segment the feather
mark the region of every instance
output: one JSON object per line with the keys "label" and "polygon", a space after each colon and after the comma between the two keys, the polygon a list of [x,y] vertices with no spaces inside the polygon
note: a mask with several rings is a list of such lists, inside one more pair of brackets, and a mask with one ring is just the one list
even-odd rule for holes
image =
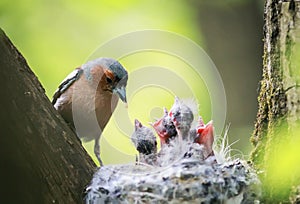
{"label": "feather", "polygon": [[61,95],[63,93],[77,80],[78,80],[81,75],[82,75],[83,71],[81,68],[77,68],[67,76],[59,86],[58,88],[54,94],[52,102],[53,106],[55,104],[57,100]]}

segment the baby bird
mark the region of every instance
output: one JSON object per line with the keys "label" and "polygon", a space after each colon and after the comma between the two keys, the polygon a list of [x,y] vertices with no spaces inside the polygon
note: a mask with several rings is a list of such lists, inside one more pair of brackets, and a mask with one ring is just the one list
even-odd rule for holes
{"label": "baby bird", "polygon": [[206,124],[205,125],[201,117],[199,117],[197,130],[196,137],[194,141],[194,142],[204,146],[204,150],[203,155],[204,153],[204,158],[215,155],[212,148],[214,140],[214,130],[212,121],[211,121]]}
{"label": "baby bird", "polygon": [[99,140],[102,132],[116,107],[119,98],[125,103],[127,103],[126,96],[126,87],[128,78],[128,74],[124,67],[116,60],[109,58],[99,58],[88,62],[75,70],[67,76],[65,80],[61,83],[58,89],[54,94],[52,103],[65,120],[73,128],[75,128],[78,137],[86,141],[95,140],[94,152],[101,166],[104,165],[100,157],[100,149]]}
{"label": "baby bird", "polygon": [[169,144],[170,140],[171,139],[175,138],[177,136],[177,132],[171,117],[170,117],[166,108],[164,108],[164,116],[152,124],[151,124],[154,129],[158,135],[160,139],[161,143],[161,145]]}
{"label": "baby bird", "polygon": [[194,114],[192,110],[193,107],[191,107],[191,108],[182,101],[177,97],[175,97],[175,101],[169,113],[169,115],[171,118],[173,122],[179,136],[179,138],[184,139],[188,138],[189,137],[189,133],[192,123],[194,119]]}
{"label": "baby bird", "polygon": [[148,160],[151,161],[155,161],[153,157],[154,157],[157,152],[157,145],[156,138],[154,134],[150,128],[143,126],[141,122],[136,119],[135,122],[135,130],[131,137],[131,139],[134,145],[139,153],[140,161],[141,162],[148,164]]}

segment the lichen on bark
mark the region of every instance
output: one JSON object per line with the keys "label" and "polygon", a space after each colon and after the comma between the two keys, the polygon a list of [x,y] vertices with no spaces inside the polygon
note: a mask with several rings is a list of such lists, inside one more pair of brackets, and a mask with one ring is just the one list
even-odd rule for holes
{"label": "lichen on bark", "polygon": [[[251,158],[257,169],[262,170],[263,174],[263,178],[268,176],[268,163],[271,157],[277,152],[279,145],[285,142],[292,142],[293,139],[289,133],[296,127],[300,120],[300,90],[298,85],[299,77],[299,56],[300,16],[300,2],[292,1],[267,0],[265,6],[264,19],[265,23],[264,28],[264,45],[263,68],[263,75],[260,84],[260,91],[258,99],[259,107],[253,135],[251,140],[255,148],[252,152]],[[274,192],[267,190],[266,196],[272,199]],[[280,199],[287,199],[285,195]],[[283,130],[286,134],[282,134]]]}

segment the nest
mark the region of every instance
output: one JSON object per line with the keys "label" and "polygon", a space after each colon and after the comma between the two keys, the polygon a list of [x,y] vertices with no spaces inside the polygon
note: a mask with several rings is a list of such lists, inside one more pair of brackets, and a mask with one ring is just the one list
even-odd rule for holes
{"label": "nest", "polygon": [[200,116],[197,123],[193,125],[196,112],[194,107],[176,98],[173,106],[169,112],[165,109],[165,115],[152,125],[159,137],[161,144],[161,149],[157,152],[157,144],[155,135],[151,129],[142,125],[137,119],[135,122],[135,131],[132,135],[132,140],[139,153],[138,161],[134,164],[120,165],[111,165],[100,167],[94,176],[90,184],[86,189],[85,194],[85,202],[89,204],[100,203],[215,203],[252,203],[259,202],[260,190],[260,182],[255,172],[247,162],[238,159],[231,161],[229,157],[226,161],[218,159],[219,152],[214,152],[213,147],[214,135],[212,122],[205,124]]}

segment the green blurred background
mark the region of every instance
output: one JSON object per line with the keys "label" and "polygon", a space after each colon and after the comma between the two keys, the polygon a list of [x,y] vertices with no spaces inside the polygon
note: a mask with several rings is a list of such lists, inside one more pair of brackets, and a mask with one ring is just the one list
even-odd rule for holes
{"label": "green blurred background", "polygon": [[[261,72],[262,62],[261,58],[262,54],[263,1],[255,0],[217,0],[213,1],[205,0],[126,0],[122,1],[110,0],[76,1],[66,0],[62,1],[28,0],[20,1],[0,0],[0,25],[23,55],[43,85],[50,100],[60,82],[75,68],[83,64],[100,45],[122,34],[145,29],[158,29],[170,31],[187,37],[199,44],[209,55],[216,65],[223,80],[227,99],[227,114],[226,123],[230,125],[229,136],[230,142],[239,141],[232,146],[238,151],[232,151],[236,156],[243,157],[248,155],[251,148],[249,138],[252,132],[257,108],[257,90]],[[160,89],[148,88],[131,96],[129,101],[128,114],[131,121],[135,118],[139,118],[143,123],[152,122],[154,117],[158,117],[163,113],[158,107],[171,107],[173,100],[173,95]],[[104,137],[101,141],[101,153],[105,164],[114,163],[124,163],[135,160],[135,152],[128,137],[124,137],[112,119],[104,132]],[[143,58],[125,58],[120,61],[131,74],[135,69],[151,64],[151,60],[158,61],[176,73],[184,78],[190,78],[189,74],[179,69],[185,69],[184,65],[168,56],[160,55],[156,53],[144,53]],[[186,79],[192,90],[198,93],[197,97],[204,120],[208,123],[211,109],[209,95],[202,81]],[[93,157],[92,150],[93,143],[86,143],[86,147]],[[118,109],[125,109],[120,102]],[[132,93],[136,90],[128,90]]]}

